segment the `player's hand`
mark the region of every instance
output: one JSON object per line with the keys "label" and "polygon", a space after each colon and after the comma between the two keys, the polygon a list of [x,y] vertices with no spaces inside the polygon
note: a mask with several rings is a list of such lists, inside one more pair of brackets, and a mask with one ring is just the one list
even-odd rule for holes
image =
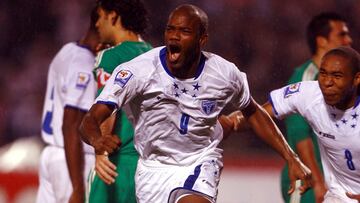
{"label": "player's hand", "polygon": [[327,189],[324,183],[325,182],[313,182],[313,187],[316,203],[322,203],[324,201],[324,197],[327,191]]}
{"label": "player's hand", "polygon": [[116,172],[116,166],[109,160],[107,152],[103,152],[105,153],[101,155],[97,154],[95,156],[95,170],[100,179],[102,179],[105,183],[110,185],[111,184],[115,182],[115,179],[118,174]]}
{"label": "player's hand", "polygon": [[109,155],[110,154],[119,149],[121,142],[120,138],[116,135],[103,135],[96,139],[92,144],[95,150],[95,154],[99,155],[103,155],[106,151]]}
{"label": "player's hand", "polygon": [[300,179],[302,181],[302,185],[299,187],[300,193],[301,194],[302,194],[308,190],[311,186],[312,180],[311,172],[309,168],[304,165],[299,159],[299,158],[296,157],[292,159],[291,158],[289,162],[288,160],[289,172],[289,176],[291,183],[289,191],[288,189],[288,194],[292,194],[294,192],[295,188],[295,183],[297,179]]}
{"label": "player's hand", "polygon": [[69,201],[69,203],[84,203],[85,201],[85,192],[83,191],[76,191],[74,190],[70,196]]}
{"label": "player's hand", "polygon": [[235,131],[239,131],[245,129],[245,127],[247,123],[241,111],[235,111],[233,112],[228,116],[231,121],[232,119],[233,123],[233,130]]}
{"label": "player's hand", "polygon": [[347,192],[346,191],[346,195],[351,199],[352,199],[356,200],[360,203],[360,194],[354,194]]}

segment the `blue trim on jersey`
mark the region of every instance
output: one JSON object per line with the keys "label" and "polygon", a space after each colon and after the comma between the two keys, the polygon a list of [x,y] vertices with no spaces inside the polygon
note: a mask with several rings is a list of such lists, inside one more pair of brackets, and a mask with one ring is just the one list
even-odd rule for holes
{"label": "blue trim on jersey", "polygon": [[[164,48],[160,50],[160,55],[159,55],[161,63],[163,67],[167,74],[173,78],[175,78],[167,66],[166,61],[166,56],[167,52],[166,51],[166,47],[164,47]],[[203,70],[205,65],[206,57],[201,53],[200,61],[195,75],[194,80],[198,78],[201,74]]]}
{"label": "blue trim on jersey", "polygon": [[88,110],[80,108],[80,107],[75,106],[66,104],[64,108],[70,108],[81,111],[86,113],[87,111],[88,113]]}
{"label": "blue trim on jersey", "polygon": [[98,101],[95,103],[99,104],[103,104],[112,106],[114,108],[118,109],[119,107],[117,103],[109,101]]}
{"label": "blue trim on jersey", "polygon": [[189,177],[185,180],[184,187],[186,189],[187,189],[191,190],[193,187],[196,181],[200,174],[201,170],[201,168],[202,164],[201,164],[197,166],[196,166],[194,170],[194,175],[193,175],[187,176]]}
{"label": "blue trim on jersey", "polygon": [[76,43],[76,45],[82,48],[86,49],[92,53],[92,51],[91,47],[84,44],[80,44],[78,40]]}
{"label": "blue trim on jersey", "polygon": [[275,107],[270,94],[269,95],[269,99],[268,100],[270,103],[272,107],[273,112],[277,117],[279,115]]}
{"label": "blue trim on jersey", "polygon": [[355,104],[353,108],[354,109],[359,105],[360,101],[360,97],[359,95],[356,99]]}

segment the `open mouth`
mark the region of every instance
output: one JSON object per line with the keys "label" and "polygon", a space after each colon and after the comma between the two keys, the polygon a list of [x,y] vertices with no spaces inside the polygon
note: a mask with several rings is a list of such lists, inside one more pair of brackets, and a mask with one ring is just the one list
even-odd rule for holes
{"label": "open mouth", "polygon": [[169,46],[168,44],[168,52],[169,56],[168,59],[169,59],[171,63],[173,63],[177,62],[180,56],[181,48],[179,45],[174,44],[170,44]]}

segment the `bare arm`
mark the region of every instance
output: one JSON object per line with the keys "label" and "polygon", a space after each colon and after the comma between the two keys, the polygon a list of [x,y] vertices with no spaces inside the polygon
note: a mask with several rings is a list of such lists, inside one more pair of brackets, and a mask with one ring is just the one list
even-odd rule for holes
{"label": "bare arm", "polygon": [[272,120],[268,113],[273,115],[271,105],[264,108],[259,105],[252,99],[251,102],[246,109],[243,109],[243,113],[245,118],[257,135],[267,143],[281,155],[287,162],[289,166],[289,176],[291,181],[291,185],[288,193],[292,193],[295,188],[295,183],[296,179],[300,179],[303,181],[303,185],[299,189],[304,192],[310,187],[311,183],[311,173],[309,169],[303,164],[289,146],[280,131]]}
{"label": "bare arm", "polygon": [[325,184],[324,179],[319,167],[315,158],[314,146],[312,141],[310,137],[307,138],[303,140],[302,140],[296,144],[296,150],[299,155],[300,158],[304,163],[307,167],[309,167],[312,173],[313,187],[315,194],[316,202],[320,203],[324,201],[324,196],[327,190]]}
{"label": "bare arm", "polygon": [[95,148],[95,153],[98,154],[111,153],[118,148],[120,144],[120,140],[117,136],[113,136],[109,135],[102,136],[100,127],[103,122],[110,116],[113,110],[113,106],[102,104],[94,104],[89,111],[85,116],[80,126],[80,129],[83,141],[91,145]]}
{"label": "bare arm", "polygon": [[84,158],[83,147],[81,142],[79,133],[78,128],[83,117],[86,113],[77,109],[69,107],[65,107],[64,112],[62,129],[64,137],[64,144],[66,160],[71,182],[72,183],[73,191],[70,198],[69,202],[85,202],[85,190],[83,174],[84,170]]}
{"label": "bare arm", "polygon": [[[110,184],[114,182],[117,175],[116,170],[116,166],[108,160],[108,155],[119,149],[121,142],[118,136],[112,134],[112,127],[106,127],[106,123],[102,128],[105,131],[110,133],[102,135],[101,131],[101,126],[104,121],[110,117],[113,110],[113,106],[102,104],[94,104],[89,111],[85,116],[81,124],[80,128],[83,140],[94,147],[96,155],[96,160],[95,169],[100,178],[106,183]],[[108,125],[112,125],[111,122],[111,118]]]}
{"label": "bare arm", "polygon": [[360,203],[360,194],[352,194],[347,192],[346,195],[351,199],[352,199],[356,200]]}

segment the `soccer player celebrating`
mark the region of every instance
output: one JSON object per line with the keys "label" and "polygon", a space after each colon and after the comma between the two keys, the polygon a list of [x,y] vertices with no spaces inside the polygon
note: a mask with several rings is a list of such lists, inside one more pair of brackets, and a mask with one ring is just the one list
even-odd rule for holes
{"label": "soccer player celebrating", "polygon": [[[140,155],[135,178],[137,199],[139,203],[158,202],[216,202],[217,191],[222,165],[222,150],[217,147],[222,139],[222,129],[218,121],[218,116],[226,106],[236,110],[241,109],[249,122],[257,134],[279,152],[289,164],[289,173],[292,180],[291,193],[294,189],[295,180],[299,178],[303,180],[302,192],[306,190],[310,184],[311,174],[307,167],[301,163],[295,154],[289,147],[280,132],[266,112],[251,98],[245,73],[239,71],[235,65],[216,55],[202,50],[208,39],[207,29],[208,21],[206,13],[198,7],[191,5],[181,5],[170,14],[165,32],[165,47],[158,47],[116,68],[93,106],[82,122],[81,128],[83,139],[94,147],[97,154],[111,153],[119,147],[120,141],[117,136],[109,135],[101,136],[100,124],[111,115],[113,111],[127,104],[129,108],[125,109],[135,128],[134,140],[136,149]],[[106,182],[113,182],[116,175],[114,164],[107,160],[102,167],[102,176]]]}
{"label": "soccer player celebrating", "polygon": [[[98,94],[102,91],[107,80],[115,68],[120,64],[129,61],[135,57],[151,49],[151,45],[141,39],[141,34],[143,34],[147,25],[147,12],[142,2],[138,0],[97,0],[99,18],[96,24],[100,37],[101,42],[114,46],[102,51],[98,55],[95,67],[96,78],[97,82]],[[88,199],[89,203],[96,203],[100,202],[105,203],[136,203],[135,188],[135,183],[134,179],[138,157],[138,154],[134,147],[133,140],[134,130],[124,111],[120,110],[115,114],[102,125],[102,134],[116,134],[121,140],[121,148],[117,151],[109,155],[100,154],[96,155],[96,162],[95,169],[92,173],[89,180],[90,188]],[[118,175],[115,179],[114,183],[108,184],[101,180],[101,165],[108,160],[117,165],[116,172]],[[145,66],[143,71],[148,71]]]}
{"label": "soccer player celebrating", "polygon": [[325,180],[328,190],[324,198],[324,202],[338,202],[343,203],[357,202],[349,198],[360,200],[359,195],[353,194],[360,194],[360,118],[359,95],[360,73],[360,56],[356,51],[348,47],[340,47],[327,52],[323,58],[321,63],[318,81],[305,81],[293,84],[271,92],[270,97],[271,101],[264,106],[268,113],[276,117],[280,118],[293,113],[298,113],[305,118],[312,128],[317,137],[324,171]]}

